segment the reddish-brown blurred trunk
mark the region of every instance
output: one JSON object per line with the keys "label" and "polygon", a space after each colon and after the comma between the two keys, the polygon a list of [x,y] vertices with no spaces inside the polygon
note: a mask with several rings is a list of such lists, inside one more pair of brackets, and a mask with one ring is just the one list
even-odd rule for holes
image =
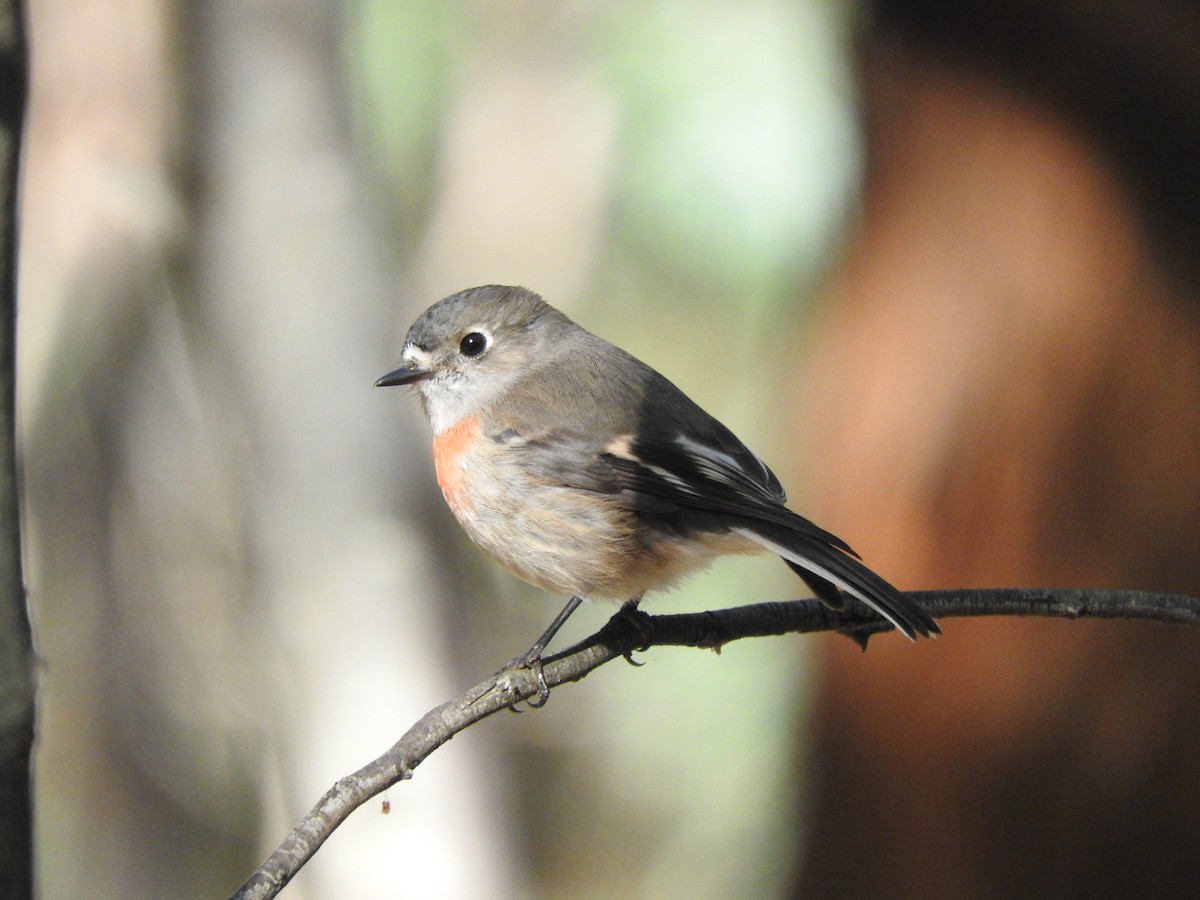
{"label": "reddish-brown blurred trunk", "polygon": [[[1014,81],[980,74],[967,57],[942,67],[877,44],[866,65],[869,167],[863,226],[814,343],[821,348],[801,375],[803,421],[821,424],[804,438],[806,470],[823,473],[814,504],[824,525],[845,538],[903,589],[973,586],[1101,586],[1200,593],[1200,464],[1200,325],[1194,275],[1169,264],[1171,247],[1150,236],[1163,222],[1112,145]],[[944,622],[945,638],[916,645],[885,636],[863,654],[848,642],[829,644],[818,704],[810,840],[795,894],[808,897],[1180,896],[1200,882],[1200,634],[1162,626],[997,619]]]}

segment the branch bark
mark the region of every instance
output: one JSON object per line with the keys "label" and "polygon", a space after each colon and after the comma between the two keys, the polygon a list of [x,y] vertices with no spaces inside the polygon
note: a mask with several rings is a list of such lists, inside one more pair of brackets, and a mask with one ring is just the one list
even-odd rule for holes
{"label": "branch bark", "polygon": [[[413,770],[440,746],[473,723],[535,695],[539,689],[530,670],[507,669],[425,714],[382,756],[336,783],[238,890],[233,900],[274,898],[349,814],[380,792],[412,776]],[[655,646],[684,646],[718,650],[725,644],[744,638],[833,631],[847,635],[865,648],[870,636],[893,628],[857,601],[844,611],[834,611],[811,599],[748,605],[707,612],[654,616],[638,611],[619,611],[598,633],[544,661],[545,683],[552,688],[581,678],[607,662]],[[1200,626],[1200,598],[1179,594],[1081,589],[981,589],[905,593],[936,619],[970,616],[1037,616],[1076,619],[1125,619]]]}

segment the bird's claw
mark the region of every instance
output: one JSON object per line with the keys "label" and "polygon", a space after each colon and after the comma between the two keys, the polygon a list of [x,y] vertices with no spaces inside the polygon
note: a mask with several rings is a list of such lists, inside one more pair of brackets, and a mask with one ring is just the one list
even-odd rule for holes
{"label": "bird's claw", "polygon": [[550,690],[546,680],[541,656],[530,659],[526,658],[524,662],[524,667],[528,668],[532,674],[537,688],[537,698],[527,698],[526,702],[528,706],[535,709],[543,707],[547,703],[550,696]]}
{"label": "bird's claw", "polygon": [[[515,686],[506,673],[516,669],[525,669],[530,672],[536,687],[536,695],[524,699],[528,706],[535,709],[541,708],[547,703],[550,696],[550,690],[546,680],[541,655],[532,655],[528,653],[515,658],[508,663],[497,673],[493,688],[506,692],[514,690]],[[509,710],[515,713],[523,712],[517,705],[523,698],[518,698],[508,705]]]}

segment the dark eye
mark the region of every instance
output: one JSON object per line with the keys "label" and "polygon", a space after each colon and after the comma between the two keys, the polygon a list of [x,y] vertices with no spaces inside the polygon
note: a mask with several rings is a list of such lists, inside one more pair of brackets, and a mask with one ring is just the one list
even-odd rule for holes
{"label": "dark eye", "polygon": [[487,337],[483,334],[478,332],[470,332],[461,339],[459,347],[460,351],[464,356],[471,357],[476,357],[483,353],[487,347],[488,341]]}

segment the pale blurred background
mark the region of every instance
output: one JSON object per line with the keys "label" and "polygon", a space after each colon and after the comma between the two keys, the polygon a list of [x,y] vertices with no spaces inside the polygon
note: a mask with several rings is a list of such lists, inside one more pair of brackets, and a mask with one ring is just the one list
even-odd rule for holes
{"label": "pale blurred background", "polygon": [[[404,329],[427,304],[463,287],[491,282],[524,284],[667,373],[781,467],[801,503],[807,490],[789,461],[773,409],[787,394],[779,373],[803,338],[795,319],[821,277],[855,194],[858,154],[843,5],[820,2],[680,3],[204,2],[32,0],[34,91],[26,167],[21,339],[31,586],[44,679],[38,770],[38,869],[43,897],[217,896],[230,892],[333,780],[375,757],[426,709],[462,691],[528,645],[562,603],[508,579],[464,541],[436,491],[427,428],[412,398],[371,384],[396,362]],[[738,884],[777,893],[793,856],[798,827],[788,807],[792,737],[811,641],[763,641],[714,654],[655,650],[642,671],[616,666],[556,694],[542,712],[488,722],[445,747],[391,795],[392,814],[360,810],[287,890],[292,897],[727,896]],[[682,610],[795,595],[799,583],[765,559],[724,566],[650,608]],[[567,640],[595,631],[613,610],[592,607],[573,621]]]}
{"label": "pale blurred background", "polygon": [[[29,0],[34,87],[25,161],[20,337],[28,575],[43,677],[37,772],[38,870],[43,898],[227,896],[335,779],[382,753],[422,712],[473,684],[530,643],[562,603],[503,576],[460,535],[434,484],[427,428],[412,398],[370,386],[397,361],[403,330],[428,303],[475,283],[522,283],[665,373],[758,450],[782,476],[794,501],[904,588],[1047,583],[1200,590],[1192,543],[1200,517],[1200,367],[1194,259],[1197,75],[1188,66],[1196,3],[1156,0],[1151,30],[1121,31],[1136,14],[1057,0],[1049,24],[1027,3],[963,3],[953,28],[926,30],[884,1],[867,14],[839,0],[569,2]],[[1159,896],[1197,879],[1181,850],[1200,839],[1199,662],[1194,635],[1161,629],[990,621],[950,624],[936,645],[880,637],[865,656],[836,636],[742,642],[716,654],[662,649],[557,690],[543,711],[485,721],[440,750],[388,799],[358,811],[285,891],[290,898],[929,896],[1088,895],[1090,872],[1122,886],[1118,840],[1155,843]],[[782,564],[765,558],[727,562],[647,608],[676,612],[804,594]],[[586,608],[561,641],[593,632],[612,610]],[[1156,140],[1121,144],[1109,119]],[[1034,49],[990,58],[961,34],[990,46]]]}

